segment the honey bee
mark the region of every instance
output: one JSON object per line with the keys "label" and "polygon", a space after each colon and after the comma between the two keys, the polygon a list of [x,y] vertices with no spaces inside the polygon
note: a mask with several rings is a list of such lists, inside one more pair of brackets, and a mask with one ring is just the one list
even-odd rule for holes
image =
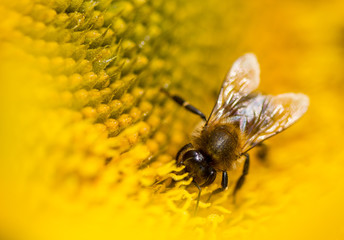
{"label": "honey bee", "polygon": [[226,190],[228,186],[228,171],[233,170],[241,157],[245,157],[243,169],[242,173],[235,185],[233,192],[234,199],[237,192],[242,186],[248,173],[250,162],[248,151],[265,140],[283,131],[297,121],[307,110],[309,103],[309,98],[303,94],[288,93],[275,96],[262,94],[254,91],[258,86],[260,79],[260,68],[257,60],[254,54],[248,53],[237,59],[224,79],[218,98],[208,119],[204,114],[196,108],[178,96],[172,95],[165,91],[173,100],[184,107],[188,110],[200,116],[205,121],[200,130],[194,132],[191,142],[182,147],[176,156],[177,165],[181,166],[185,166],[184,170],[192,177],[192,182],[199,190],[196,207],[197,210],[201,193],[201,188],[209,185],[213,183],[218,172],[222,172],[222,176],[221,187],[213,191],[211,195]]}

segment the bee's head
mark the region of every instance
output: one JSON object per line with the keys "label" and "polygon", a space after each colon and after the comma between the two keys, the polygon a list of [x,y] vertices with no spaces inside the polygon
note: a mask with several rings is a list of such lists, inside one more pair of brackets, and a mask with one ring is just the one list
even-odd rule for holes
{"label": "bee's head", "polygon": [[209,163],[206,158],[200,151],[194,150],[185,150],[180,153],[177,156],[178,165],[184,165],[185,167],[185,171],[188,172],[191,177],[193,177],[193,181],[197,183],[197,184],[201,186],[205,186],[209,185],[214,182],[214,181],[216,177],[216,171]]}

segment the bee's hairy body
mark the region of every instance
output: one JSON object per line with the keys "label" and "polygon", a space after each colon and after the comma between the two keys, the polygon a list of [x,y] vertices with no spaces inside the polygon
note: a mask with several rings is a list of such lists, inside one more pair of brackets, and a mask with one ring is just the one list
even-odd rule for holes
{"label": "bee's hairy body", "polygon": [[199,136],[195,136],[192,142],[193,146],[199,151],[206,155],[210,165],[217,171],[225,171],[231,169],[232,165],[239,157],[241,153],[240,138],[240,134],[237,129],[233,125],[229,124],[218,124],[216,125],[206,125],[199,134]]}

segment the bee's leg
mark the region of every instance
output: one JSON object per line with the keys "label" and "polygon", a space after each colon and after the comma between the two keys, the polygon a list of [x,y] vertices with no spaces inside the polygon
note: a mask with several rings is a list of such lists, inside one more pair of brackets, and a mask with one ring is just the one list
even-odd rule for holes
{"label": "bee's leg", "polygon": [[205,121],[207,120],[205,116],[202,112],[179,96],[177,95],[173,95],[169,93],[166,89],[162,88],[161,90],[168,96],[178,104],[182,106],[189,111],[197,115],[198,115]]}
{"label": "bee's leg", "polygon": [[202,189],[201,188],[197,183],[193,181],[192,183],[197,187],[199,191],[198,194],[196,206],[194,213],[194,215],[196,215],[198,210],[199,203]]}
{"label": "bee's leg", "polygon": [[235,203],[235,197],[237,192],[242,186],[245,180],[246,175],[248,174],[250,159],[249,154],[246,153],[245,155],[246,159],[245,160],[242,174],[238,180],[234,189],[233,194],[233,200]]}
{"label": "bee's leg", "polygon": [[257,156],[262,162],[266,162],[268,152],[268,148],[266,144],[262,143],[260,143],[256,146],[258,147]]}
{"label": "bee's leg", "polygon": [[209,202],[212,196],[213,195],[221,192],[227,189],[228,185],[228,175],[226,171],[224,171],[223,170],[222,175],[221,187],[213,191],[208,198],[207,202]]}

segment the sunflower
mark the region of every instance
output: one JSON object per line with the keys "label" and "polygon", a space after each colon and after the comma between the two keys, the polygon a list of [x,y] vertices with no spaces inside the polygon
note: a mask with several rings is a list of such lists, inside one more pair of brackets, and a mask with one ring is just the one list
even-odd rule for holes
{"label": "sunflower", "polygon": [[[343,238],[342,224],[344,209],[342,205],[343,192],[344,151],[341,144],[344,127],[343,102],[343,34],[342,1],[302,1],[276,2],[267,0],[259,1],[224,1],[102,0],[2,0],[0,4],[0,104],[1,108],[0,129],[1,134],[0,235],[3,239],[250,239],[306,239]],[[174,174],[181,169],[175,165],[175,153],[185,144],[199,119],[180,108],[159,90],[163,87],[185,98],[208,115],[212,108],[224,75],[234,60],[245,52],[255,52],[262,68],[260,91],[275,94],[286,92],[303,92],[311,98],[310,110],[300,121],[287,131],[267,141],[269,149],[266,161],[259,161],[252,152],[252,164],[245,184],[238,194],[236,205],[230,201],[230,191],[219,194],[208,203],[205,196],[219,186],[219,181],[204,189],[197,216],[193,216],[197,195],[197,191],[186,176]],[[242,170],[240,165],[237,170],[230,173],[230,183],[234,183]]]}

